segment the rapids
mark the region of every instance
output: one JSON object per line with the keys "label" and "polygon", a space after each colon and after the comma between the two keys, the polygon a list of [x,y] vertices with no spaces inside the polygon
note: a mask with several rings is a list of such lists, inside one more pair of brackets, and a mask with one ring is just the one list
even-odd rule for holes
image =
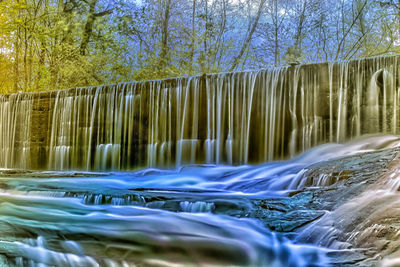
{"label": "rapids", "polygon": [[[332,261],[332,253],[352,247],[332,244],[326,236],[329,232],[318,230],[325,225],[327,220],[336,220],[327,210],[322,218],[288,235],[272,231],[260,220],[251,215],[257,201],[265,199],[287,199],[294,192],[310,187],[327,187],[339,181],[328,179],[322,179],[309,183],[305,174],[318,162],[394,149],[400,146],[400,138],[396,136],[370,136],[344,144],[328,144],[317,147],[289,161],[279,161],[256,165],[229,166],[219,165],[192,165],[170,170],[149,168],[133,172],[122,172],[34,171],[2,170],[0,177],[0,258],[2,265],[31,266],[191,266],[195,265],[210,266],[230,265],[241,266],[328,266]],[[390,186],[383,184],[381,190],[393,191],[393,182]],[[318,236],[323,233],[324,237],[319,242]],[[346,209],[358,209],[354,205]],[[312,239],[305,236],[317,236]]]}

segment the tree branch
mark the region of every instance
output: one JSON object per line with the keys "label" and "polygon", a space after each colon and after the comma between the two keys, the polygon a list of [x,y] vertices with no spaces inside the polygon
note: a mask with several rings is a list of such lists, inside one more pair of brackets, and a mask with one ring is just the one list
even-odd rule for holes
{"label": "tree branch", "polygon": [[96,17],[101,17],[103,16],[112,14],[114,9],[110,9],[108,10],[107,10],[97,13],[92,16]]}
{"label": "tree branch", "polygon": [[248,34],[246,39],[239,53],[235,58],[231,67],[229,71],[231,72],[234,71],[234,70],[239,63],[241,58],[247,49],[248,46],[252,38],[252,36],[256,29],[266,0],[261,0],[258,10],[257,15],[250,31]]}

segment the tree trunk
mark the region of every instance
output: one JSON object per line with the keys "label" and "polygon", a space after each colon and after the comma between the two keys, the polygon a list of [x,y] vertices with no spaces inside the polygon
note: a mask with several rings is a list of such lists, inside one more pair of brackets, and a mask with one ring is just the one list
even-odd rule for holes
{"label": "tree trunk", "polygon": [[[19,89],[19,78],[20,74],[19,69],[19,63],[20,45],[20,27],[21,26],[17,25],[17,33],[15,37],[15,43],[14,41],[15,51],[14,72],[14,90],[16,93]],[[21,17],[20,16],[20,11],[18,11],[17,18]],[[17,0],[17,3],[19,3],[19,0]]]}
{"label": "tree trunk", "polygon": [[307,0],[304,0],[303,4],[299,18],[299,21],[297,25],[296,33],[294,39],[294,45],[296,53],[296,57],[301,55],[300,51],[302,43],[303,37],[302,38],[304,28],[304,24],[306,16],[307,4]]}
{"label": "tree trunk", "polygon": [[253,24],[248,34],[246,39],[241,48],[239,53],[238,54],[235,58],[231,67],[229,71],[231,72],[235,70],[236,66],[238,65],[240,61],[250,42],[251,42],[252,36],[256,29],[266,0],[261,0],[258,10],[257,15]]}
{"label": "tree trunk", "polygon": [[208,68],[203,67],[206,65],[207,65],[208,49],[207,43],[208,35],[208,0],[205,0],[205,26],[204,43],[204,52],[203,61],[204,61],[202,65],[203,65],[202,71],[203,73],[208,72]]}
{"label": "tree trunk", "polygon": [[167,59],[168,39],[168,31],[170,15],[170,10],[171,0],[167,0],[165,8],[164,17],[162,27],[162,35],[161,50],[159,66],[159,70],[163,70],[165,67],[167,63]]}
{"label": "tree trunk", "polygon": [[28,52],[28,42],[27,23],[27,19],[25,16],[24,23],[24,53],[23,57],[24,67],[24,89],[25,91],[28,90],[29,85],[28,84],[28,64],[27,60]]}
{"label": "tree trunk", "polygon": [[226,25],[226,0],[222,0],[223,7],[222,14],[222,21],[220,31],[217,40],[217,47],[214,53],[213,58],[213,62],[212,67],[213,71],[214,71],[216,64],[217,55],[218,55],[221,45],[222,38],[225,31]]}
{"label": "tree trunk", "polygon": [[20,49],[19,38],[19,34],[20,30],[18,28],[17,33],[17,34],[15,42],[15,53],[14,70],[14,90],[16,93],[19,89],[18,83],[20,74],[19,71],[19,57]]}
{"label": "tree trunk", "polygon": [[80,51],[81,55],[86,55],[87,51],[87,49],[90,39],[93,29],[93,27],[95,19],[95,8],[98,1],[99,0],[92,0],[89,4],[89,10],[88,14],[87,19],[84,30],[83,35],[82,41],[80,47]]}
{"label": "tree trunk", "polygon": [[274,32],[274,65],[277,66],[278,66],[280,60],[279,59],[279,37],[278,39],[279,33],[279,29],[280,25],[279,24],[278,5],[277,0],[274,0],[273,4],[274,4],[273,10],[273,14]]}
{"label": "tree trunk", "polygon": [[195,20],[196,4],[196,0],[193,0],[192,18],[192,28],[191,45],[190,58],[189,73],[191,76],[193,69],[194,54],[195,44],[195,39],[196,41],[195,34]]}

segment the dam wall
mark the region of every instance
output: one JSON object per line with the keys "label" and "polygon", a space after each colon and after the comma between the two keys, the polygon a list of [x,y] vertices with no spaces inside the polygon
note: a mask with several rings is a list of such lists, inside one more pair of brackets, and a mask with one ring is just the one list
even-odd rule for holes
{"label": "dam wall", "polygon": [[399,56],[390,56],[338,62],[302,65],[245,72],[210,74],[200,76],[128,83],[33,93],[18,93],[0,96],[0,168],[67,170],[129,170],[145,167],[174,168],[187,164],[252,164],[290,158],[317,145],[330,142],[344,142],[365,134],[400,134],[399,87]]}

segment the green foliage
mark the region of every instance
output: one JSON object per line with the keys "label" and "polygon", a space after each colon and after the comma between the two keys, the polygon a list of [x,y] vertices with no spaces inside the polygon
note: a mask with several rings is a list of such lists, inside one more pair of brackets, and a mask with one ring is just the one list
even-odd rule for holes
{"label": "green foliage", "polygon": [[0,93],[56,89],[113,83],[135,80],[147,80],[215,72],[261,68],[272,65],[286,64],[294,61],[305,62],[346,59],[396,53],[400,53],[399,29],[400,5],[395,1],[351,0],[336,1],[332,0],[284,0],[280,1],[244,0],[239,1],[223,0],[84,0],[2,0],[0,4]]}
{"label": "green foliage", "polygon": [[[0,65],[5,71],[0,71],[0,89],[3,93],[8,92],[57,89],[78,86],[96,85],[108,82],[121,81],[128,78],[126,67],[122,67],[122,62],[119,54],[121,46],[115,38],[115,25],[109,24],[109,18],[112,13],[113,9],[107,9],[101,0],[81,1],[67,1],[49,0],[45,1],[23,0],[9,0],[0,2]],[[88,44],[83,54],[82,47],[84,35],[88,36]],[[90,9],[90,4],[94,4],[94,9]]]}

